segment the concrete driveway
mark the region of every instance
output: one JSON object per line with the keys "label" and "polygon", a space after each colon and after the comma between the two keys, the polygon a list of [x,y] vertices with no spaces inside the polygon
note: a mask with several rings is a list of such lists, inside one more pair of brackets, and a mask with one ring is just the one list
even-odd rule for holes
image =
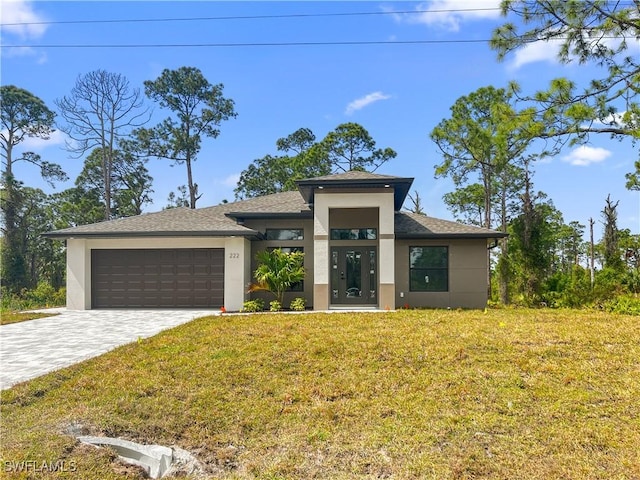
{"label": "concrete driveway", "polygon": [[15,384],[102,354],[124,344],[152,336],[162,331],[204,316],[220,314],[215,310],[103,310],[69,311],[65,309],[54,309],[50,312],[61,312],[56,316],[0,326],[0,389],[6,389]]}

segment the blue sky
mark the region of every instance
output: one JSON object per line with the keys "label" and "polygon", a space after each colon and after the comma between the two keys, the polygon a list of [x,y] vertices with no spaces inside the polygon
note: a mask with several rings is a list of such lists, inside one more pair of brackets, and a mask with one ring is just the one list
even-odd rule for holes
{"label": "blue sky", "polygon": [[[377,173],[415,177],[413,189],[419,192],[428,215],[448,219],[454,218],[442,203],[442,195],[453,189],[447,179],[434,179],[434,166],[442,161],[428,133],[449,114],[449,108],[460,97],[485,86],[505,87],[510,80],[518,81],[526,94],[545,88],[551,78],[565,76],[582,85],[602,74],[595,66],[561,65],[555,59],[555,46],[535,44],[500,63],[486,42],[466,42],[489,39],[494,28],[504,22],[497,10],[498,0],[445,0],[426,2],[101,2],[34,2],[1,0],[1,23],[33,23],[29,25],[1,27],[1,83],[28,89],[55,110],[54,100],[70,93],[78,76],[99,69],[126,75],[132,86],[142,88],[143,81],[156,79],[165,68],[198,67],[212,84],[224,83],[224,94],[235,101],[238,118],[222,123],[220,137],[206,140],[193,170],[202,195],[199,208],[235,198],[233,192],[239,173],[257,158],[276,153],[275,142],[302,127],[310,128],[319,140],[344,121],[363,124],[381,148],[392,147],[399,155],[379,169]],[[619,227],[640,233],[640,195],[624,189],[624,174],[633,170],[633,162],[638,158],[637,145],[594,135],[587,146],[566,147],[557,157],[535,164],[534,187],[548,194],[567,222],[576,220],[587,226],[590,216],[599,221],[607,194],[618,203]],[[146,208],[153,212],[165,206],[169,192],[186,183],[186,168],[152,159],[147,166],[154,179],[154,203]],[[82,160],[72,158],[64,149],[64,135],[57,131],[49,141],[29,141],[23,146],[38,153],[45,159],[60,163],[72,180],[56,186],[57,191],[71,186],[82,167]],[[63,23],[81,20],[141,20],[343,13],[370,12],[374,15],[298,16],[284,18],[218,19],[151,22]],[[175,45],[319,42],[360,42],[383,42],[373,45],[201,46],[180,47]],[[17,164],[14,173],[27,184],[52,191],[30,166]],[[154,109],[151,126],[169,114],[147,100]],[[124,45],[133,47],[79,47],[83,45]],[[417,40],[443,43],[400,44]],[[596,238],[601,238],[601,222],[596,225]],[[640,45],[634,44],[632,52],[640,55]],[[70,45],[64,49],[50,45]]]}

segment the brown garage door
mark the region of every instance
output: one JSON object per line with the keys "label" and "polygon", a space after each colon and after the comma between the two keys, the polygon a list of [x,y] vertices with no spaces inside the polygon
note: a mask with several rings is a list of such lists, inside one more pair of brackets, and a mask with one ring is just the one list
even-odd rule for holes
{"label": "brown garage door", "polygon": [[224,302],[224,249],[206,249],[138,249],[92,250],[92,308],[198,308],[221,307]]}

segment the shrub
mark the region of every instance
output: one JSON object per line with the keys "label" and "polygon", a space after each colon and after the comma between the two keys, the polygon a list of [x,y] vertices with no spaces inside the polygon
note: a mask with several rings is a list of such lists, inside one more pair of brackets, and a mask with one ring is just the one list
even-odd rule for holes
{"label": "shrub", "polygon": [[270,302],[270,311],[273,312],[277,312],[281,310],[282,310],[282,306],[281,302],[277,300],[274,300]]}
{"label": "shrub", "polygon": [[290,309],[294,311],[304,311],[306,306],[306,302],[305,298],[301,297],[298,297],[293,300],[292,301],[290,305]]}
{"label": "shrub", "polygon": [[258,312],[263,310],[264,308],[264,301],[261,299],[256,299],[252,300],[249,300],[244,302],[242,311],[245,312]]}
{"label": "shrub", "polygon": [[603,310],[613,313],[640,316],[640,297],[629,295],[622,295],[615,298],[605,301],[603,305]]}

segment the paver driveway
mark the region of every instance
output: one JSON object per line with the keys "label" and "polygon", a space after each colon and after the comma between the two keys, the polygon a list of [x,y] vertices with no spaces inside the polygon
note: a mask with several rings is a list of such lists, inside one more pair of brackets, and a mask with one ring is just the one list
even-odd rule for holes
{"label": "paver driveway", "polygon": [[163,330],[182,324],[203,316],[220,314],[216,310],[102,310],[68,311],[64,309],[58,309],[61,313],[57,316],[0,326],[0,389],[5,389],[15,384],[104,353],[118,346],[152,336]]}

